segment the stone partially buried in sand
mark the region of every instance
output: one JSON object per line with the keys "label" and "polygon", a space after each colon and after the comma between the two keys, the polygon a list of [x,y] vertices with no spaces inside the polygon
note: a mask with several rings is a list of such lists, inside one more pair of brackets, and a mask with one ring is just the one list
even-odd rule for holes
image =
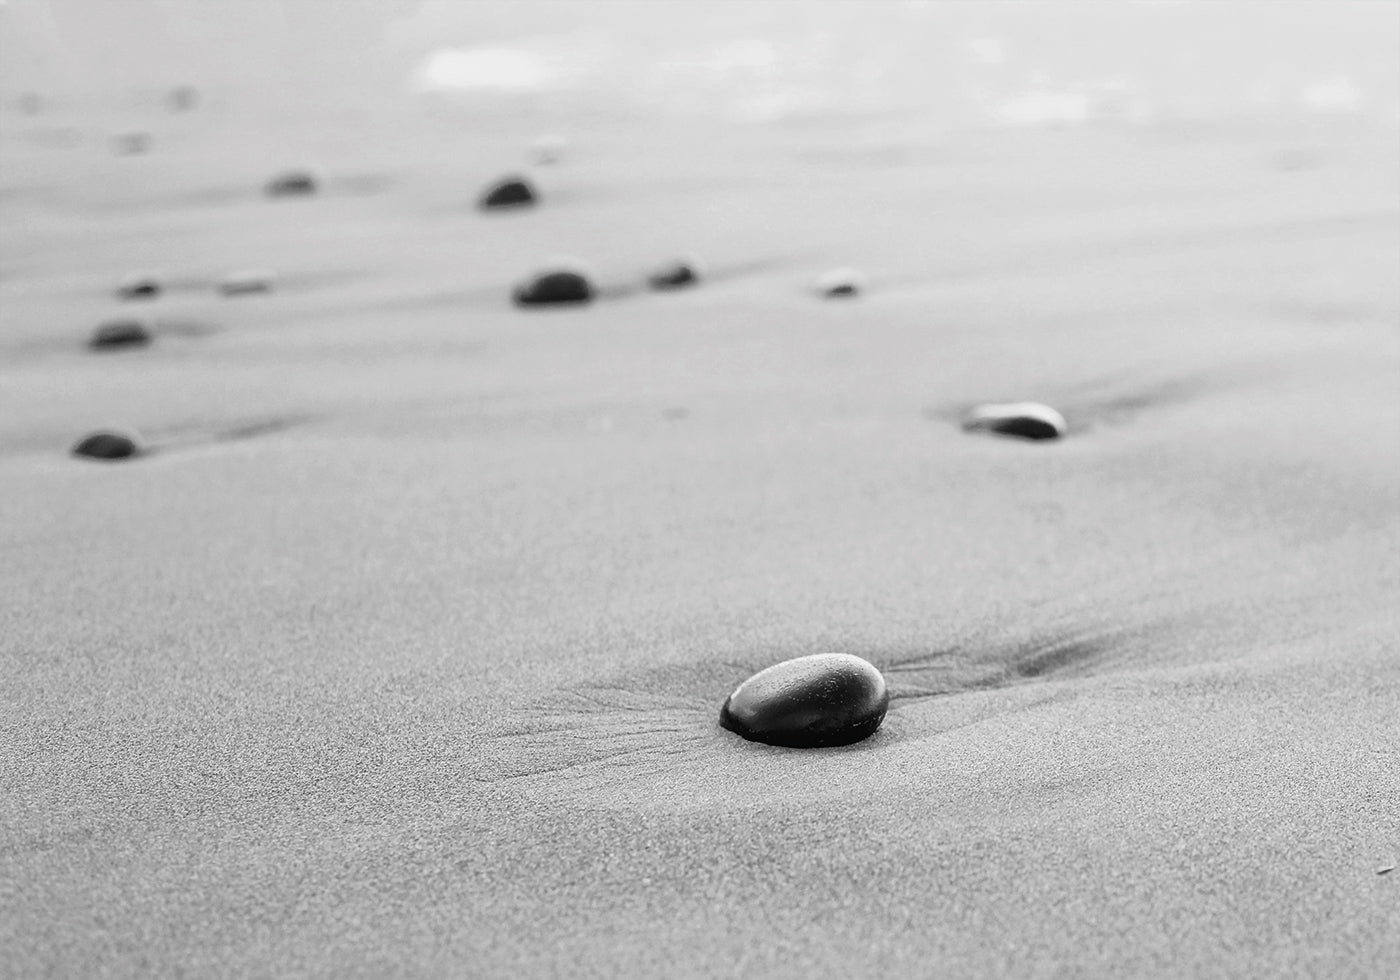
{"label": "stone partially buried in sand", "polygon": [[863,293],[867,287],[867,278],[860,272],[847,266],[826,271],[817,279],[815,287],[818,294],[828,298],[852,297]]}
{"label": "stone partially buried in sand", "polygon": [[847,745],[863,740],[877,731],[885,716],[890,699],[881,671],[861,658],[842,653],[824,653],[791,659],[768,668],[747,679],[726,699],[720,714],[720,726],[748,740],[786,747],[806,748]]}
{"label": "stone partially buried in sand", "polygon": [[110,350],[137,347],[149,345],[154,338],[148,326],[140,320],[129,319],[109,321],[98,326],[89,339],[88,346],[95,350]]}
{"label": "stone partially buried in sand", "polygon": [[591,275],[582,264],[568,259],[554,263],[539,271],[517,285],[511,295],[516,306],[573,305],[588,303],[594,298],[595,289]]}
{"label": "stone partially buried in sand", "polygon": [[1034,440],[1051,440],[1061,438],[1067,430],[1067,424],[1063,416],[1055,409],[1041,403],[1024,402],[981,405],[973,409],[963,421],[963,428],[968,431],[982,431]]}
{"label": "stone partially buried in sand", "polygon": [[699,263],[692,259],[680,259],[658,268],[649,275],[647,281],[650,289],[663,291],[687,287],[698,283],[701,277]]}
{"label": "stone partially buried in sand", "polygon": [[318,192],[318,182],[314,174],[305,170],[290,170],[274,176],[264,186],[264,193],[270,197],[288,197],[311,196]]}
{"label": "stone partially buried in sand", "polygon": [[532,184],[521,176],[508,176],[497,181],[485,190],[479,200],[478,205],[482,210],[493,210],[510,209],[537,204],[538,196]]}
{"label": "stone partially buried in sand", "polygon": [[121,460],[141,455],[144,451],[139,435],[129,430],[108,429],[96,431],[86,436],[73,446],[71,455],[100,460]]}

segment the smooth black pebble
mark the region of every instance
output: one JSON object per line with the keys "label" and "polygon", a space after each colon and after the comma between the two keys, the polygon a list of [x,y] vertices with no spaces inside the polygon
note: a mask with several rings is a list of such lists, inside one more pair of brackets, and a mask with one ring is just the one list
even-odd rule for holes
{"label": "smooth black pebble", "polygon": [[569,270],[553,270],[542,272],[517,285],[513,293],[513,301],[518,306],[587,304],[594,298],[595,290],[591,281],[584,272]]}
{"label": "smooth black pebble", "polygon": [[274,197],[312,196],[318,191],[318,184],[314,175],[307,171],[287,171],[274,177],[266,184],[264,189],[267,196]]}
{"label": "smooth black pebble", "polygon": [[479,207],[484,210],[506,209],[536,204],[538,197],[533,186],[525,178],[517,176],[504,177],[492,185],[484,192],[479,201]]}
{"label": "smooth black pebble", "polygon": [[137,278],[128,281],[119,286],[116,292],[117,297],[124,300],[140,300],[157,298],[160,294],[161,288],[158,282],[149,278]]}
{"label": "smooth black pebble", "polygon": [[1061,438],[1067,430],[1067,424],[1061,413],[1051,407],[1038,403],[1027,402],[983,405],[972,410],[964,420],[963,428],[968,431],[985,431],[1032,440],[1049,440]]}
{"label": "smooth black pebble", "polygon": [[869,662],[850,654],[824,653],[791,659],[768,668],[747,679],[726,700],[720,712],[720,726],[751,741],[781,746],[802,748],[848,745],[871,736],[881,726],[890,700],[883,674]]}
{"label": "smooth black pebble", "polygon": [[143,452],[139,438],[133,433],[111,430],[102,430],[87,435],[72,448],[72,455],[101,460],[117,460],[130,458],[139,455]]}
{"label": "smooth black pebble", "polygon": [[89,339],[88,346],[93,349],[106,350],[150,345],[153,339],[152,333],[145,324],[137,320],[117,320],[102,324],[97,328]]}
{"label": "smooth black pebble", "polygon": [[648,276],[648,286],[654,290],[668,290],[686,287],[699,282],[700,276],[697,263],[686,260],[678,260],[655,271]]}

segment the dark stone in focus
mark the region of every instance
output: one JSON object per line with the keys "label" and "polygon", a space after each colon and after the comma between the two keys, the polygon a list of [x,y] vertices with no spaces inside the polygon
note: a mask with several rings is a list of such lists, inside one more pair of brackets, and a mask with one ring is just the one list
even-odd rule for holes
{"label": "dark stone in focus", "polygon": [[700,275],[696,263],[684,260],[679,260],[655,271],[648,276],[648,285],[655,290],[667,290],[681,288],[695,284],[699,281]]}
{"label": "dark stone in focus", "polygon": [[590,302],[594,298],[595,290],[589,278],[583,272],[568,270],[554,270],[539,273],[517,286],[513,293],[513,301],[518,306],[565,304],[578,304]]}
{"label": "dark stone in focus", "polygon": [[132,132],[118,135],[113,141],[113,150],[120,155],[139,155],[147,153],[150,149],[153,140],[149,133],[141,132]]}
{"label": "dark stone in focus", "polygon": [[104,350],[143,346],[149,345],[153,339],[152,333],[143,322],[136,320],[117,320],[102,324],[94,332],[87,343],[90,348]]}
{"label": "dark stone in focus", "polygon": [[147,278],[136,278],[121,285],[116,292],[117,297],[124,300],[153,299],[160,295],[161,287],[155,280]]}
{"label": "dark stone in focus", "polygon": [[532,185],[524,177],[512,176],[501,179],[491,186],[482,196],[478,206],[484,210],[504,209],[532,205],[537,202],[537,195]]}
{"label": "dark stone in focus", "polygon": [[264,189],[267,196],[279,197],[312,196],[318,191],[318,184],[314,175],[307,171],[289,171],[273,177],[266,185]]}
{"label": "dark stone in focus", "polygon": [[788,660],[757,673],[741,684],[726,700],[720,714],[720,726],[749,740],[780,746],[806,748],[852,744],[871,736],[881,725],[889,704],[888,690],[880,670],[861,658],[847,654],[825,653]]}
{"label": "dark stone in focus", "polygon": [[1043,404],[1026,402],[1022,403],[990,404],[977,407],[964,419],[963,428],[968,431],[985,431],[1032,440],[1050,440],[1062,437],[1067,429],[1067,422],[1057,410]]}
{"label": "dark stone in focus", "polygon": [[103,430],[87,435],[72,448],[72,455],[102,460],[116,460],[129,458],[139,455],[143,452],[139,438],[135,434],[113,430]]}

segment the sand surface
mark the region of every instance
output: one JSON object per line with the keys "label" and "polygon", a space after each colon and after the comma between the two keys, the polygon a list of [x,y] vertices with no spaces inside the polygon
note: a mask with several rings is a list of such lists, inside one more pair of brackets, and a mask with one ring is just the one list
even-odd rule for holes
{"label": "sand surface", "polygon": [[[750,127],[575,119],[565,160],[535,173],[546,203],[530,213],[482,215],[471,204],[486,181],[527,167],[529,141],[566,120],[351,114],[255,125],[214,105],[194,115],[5,117],[0,217],[0,970],[5,976],[1393,976],[1400,971],[1399,872],[1400,790],[1400,284],[1400,153],[1395,130],[1176,127],[946,135],[879,119]],[[895,698],[882,731],[850,748],[800,752],[747,743],[717,727],[723,697],[757,668],[820,650],[859,653],[887,672]],[[507,302],[514,280],[555,253],[589,260],[612,295],[584,310],[522,312]],[[1048,401],[1070,419],[1070,438],[1048,445],[965,434],[956,419],[971,403]],[[158,451],[125,464],[76,460],[66,450],[89,429],[133,425]],[[151,349],[97,355],[82,344],[98,321],[135,311],[161,332]],[[698,254],[712,275],[700,288],[661,295],[630,290],[657,264]],[[316,165],[327,189],[316,199],[268,201],[257,190],[278,169]],[[870,275],[868,296],[824,303],[807,286],[836,264]],[[213,284],[249,267],[279,274],[274,294],[223,299]],[[154,303],[117,303],[111,290],[137,271],[173,284]],[[133,128],[154,134],[149,155],[114,156],[110,138]]]}

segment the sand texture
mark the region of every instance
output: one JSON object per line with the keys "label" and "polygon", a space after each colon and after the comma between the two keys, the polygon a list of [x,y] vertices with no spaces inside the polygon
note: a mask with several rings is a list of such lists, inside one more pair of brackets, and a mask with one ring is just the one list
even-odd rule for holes
{"label": "sand texture", "polygon": [[[133,110],[123,119],[6,115],[0,147],[0,974],[7,976],[1084,976],[1379,977],[1400,975],[1399,872],[1400,784],[1400,154],[1395,131],[1172,128],[934,134],[875,119],[759,126],[382,115],[257,127],[230,115]],[[802,751],[749,743],[718,727],[718,709],[735,685],[772,662],[821,651],[853,652],[884,671],[893,700],[881,731],[852,747]],[[961,430],[962,413],[980,402],[1054,405],[1070,424],[1065,439],[1039,444]],[[558,255],[590,263],[600,294],[584,307],[518,309],[510,288]],[[115,425],[142,433],[148,454],[112,463],[69,456],[83,434]],[[500,215],[475,207],[483,187],[513,172],[530,172],[540,204]],[[156,341],[138,350],[89,351],[91,329],[121,315],[148,319]],[[685,290],[648,292],[648,272],[691,254],[705,263],[705,279]],[[833,302],[812,292],[822,271],[849,264],[870,278],[863,295]],[[305,166],[320,177],[316,196],[271,200],[260,189],[276,173]],[[223,277],[252,268],[276,277],[268,293],[220,296]],[[529,147],[542,131],[566,135],[568,156],[531,169]],[[112,291],[142,273],[166,286],[156,300],[123,304]],[[149,153],[114,155],[111,133],[150,131]],[[1276,165],[1303,146],[1308,166]]]}

